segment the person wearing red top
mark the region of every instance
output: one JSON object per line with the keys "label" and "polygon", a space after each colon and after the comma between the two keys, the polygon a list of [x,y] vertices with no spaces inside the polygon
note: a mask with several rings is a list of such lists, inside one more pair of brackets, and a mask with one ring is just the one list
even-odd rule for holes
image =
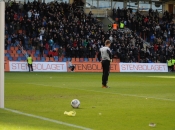
{"label": "person wearing red top", "polygon": [[45,49],[49,51],[49,44],[47,42],[45,45]]}
{"label": "person wearing red top", "polygon": [[145,16],[144,22],[148,22],[150,20],[146,17]]}
{"label": "person wearing red top", "polygon": [[158,45],[156,43],[154,46],[154,51],[157,51],[158,49]]}
{"label": "person wearing red top", "polygon": [[77,42],[78,41],[74,40],[73,45],[74,48],[78,47],[77,46]]}

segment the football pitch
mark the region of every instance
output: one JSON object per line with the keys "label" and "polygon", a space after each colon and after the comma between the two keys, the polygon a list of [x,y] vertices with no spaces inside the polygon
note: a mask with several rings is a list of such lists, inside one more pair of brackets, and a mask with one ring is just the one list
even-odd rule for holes
{"label": "football pitch", "polygon": [[[41,73],[37,72],[27,73],[20,73],[14,72],[12,73],[5,73],[5,108],[0,110],[0,130],[148,130],[152,129],[161,130],[175,130],[175,73],[110,73],[109,80],[109,89],[101,88],[101,73]],[[79,109],[73,109],[70,104],[72,99],[79,99],[81,103]],[[64,111],[72,111],[72,110],[76,111],[76,116],[73,117],[64,115]],[[148,125],[151,123],[155,124],[154,128]]]}

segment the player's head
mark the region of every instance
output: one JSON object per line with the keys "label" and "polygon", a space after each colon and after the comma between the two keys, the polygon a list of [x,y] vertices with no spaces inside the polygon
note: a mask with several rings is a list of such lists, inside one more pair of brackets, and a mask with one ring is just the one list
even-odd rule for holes
{"label": "player's head", "polygon": [[111,41],[110,40],[106,40],[105,42],[105,46],[110,47],[111,43]]}
{"label": "player's head", "polygon": [[31,56],[29,53],[29,58]]}

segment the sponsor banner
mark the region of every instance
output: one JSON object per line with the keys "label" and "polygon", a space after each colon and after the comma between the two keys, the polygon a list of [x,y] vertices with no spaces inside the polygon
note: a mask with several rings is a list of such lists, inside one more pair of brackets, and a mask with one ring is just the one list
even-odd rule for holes
{"label": "sponsor banner", "polygon": [[166,63],[120,63],[120,72],[168,72],[168,67]]}
{"label": "sponsor banner", "polygon": [[[33,70],[36,72],[67,72],[67,66],[65,62],[33,62]],[[12,71],[29,71],[29,70],[27,62],[11,62],[10,60],[9,65],[9,70]]]}
{"label": "sponsor banner", "polygon": [[[71,63],[75,65],[75,72],[102,72],[102,66],[100,62],[73,62]],[[110,72],[119,72],[119,64],[117,63],[111,63],[110,68]]]}

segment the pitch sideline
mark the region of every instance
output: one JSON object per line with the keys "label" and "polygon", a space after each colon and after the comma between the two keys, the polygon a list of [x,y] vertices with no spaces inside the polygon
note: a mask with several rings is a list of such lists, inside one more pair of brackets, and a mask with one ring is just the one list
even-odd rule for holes
{"label": "pitch sideline", "polygon": [[87,128],[82,126],[79,126],[77,125],[64,122],[55,120],[54,119],[50,119],[45,117],[35,115],[26,113],[11,109],[5,108],[4,109],[4,110],[12,112],[18,114],[30,117],[36,118],[42,120],[43,120],[54,123],[63,125],[76,128],[84,130],[93,130],[91,128]]}

